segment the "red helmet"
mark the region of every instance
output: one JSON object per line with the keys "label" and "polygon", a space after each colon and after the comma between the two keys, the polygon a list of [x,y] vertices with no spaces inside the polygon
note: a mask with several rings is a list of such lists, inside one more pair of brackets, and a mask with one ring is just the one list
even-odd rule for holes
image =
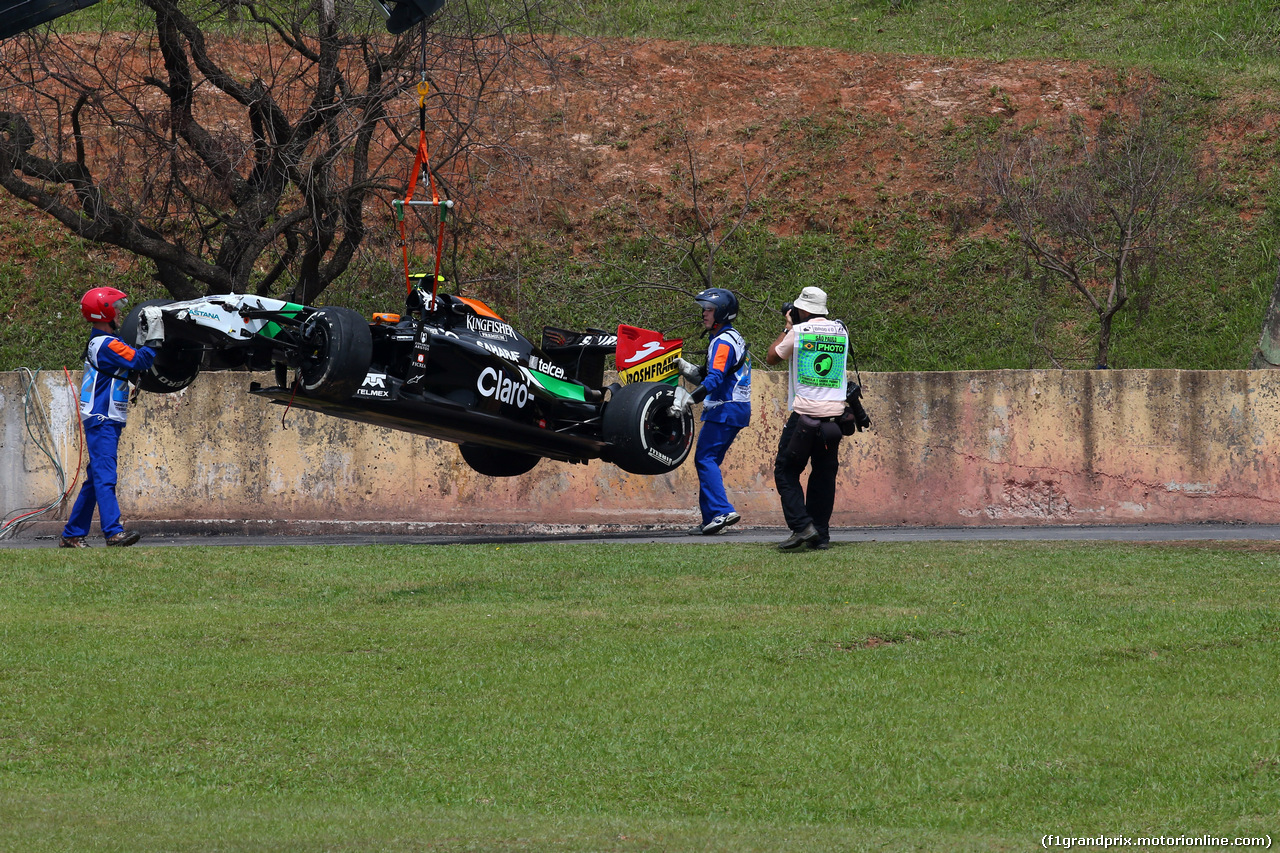
{"label": "red helmet", "polygon": [[123,291],[110,287],[97,287],[86,292],[81,300],[82,313],[85,319],[91,323],[98,322],[115,323],[119,310],[123,308],[123,303],[128,297]]}

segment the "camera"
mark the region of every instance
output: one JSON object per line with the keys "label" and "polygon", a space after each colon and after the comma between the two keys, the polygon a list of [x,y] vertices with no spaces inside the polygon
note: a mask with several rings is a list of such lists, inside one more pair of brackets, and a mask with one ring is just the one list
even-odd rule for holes
{"label": "camera", "polygon": [[860,384],[851,381],[847,390],[845,412],[838,418],[837,422],[843,435],[848,435],[870,429],[871,421],[861,402],[862,392]]}
{"label": "camera", "polygon": [[788,301],[782,305],[781,313],[787,317],[793,325],[801,322],[798,309],[797,310],[792,302]]}

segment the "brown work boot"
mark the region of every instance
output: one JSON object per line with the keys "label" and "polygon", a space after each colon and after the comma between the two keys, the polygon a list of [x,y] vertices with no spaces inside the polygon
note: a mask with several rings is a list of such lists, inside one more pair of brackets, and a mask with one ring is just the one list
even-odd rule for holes
{"label": "brown work boot", "polygon": [[808,523],[803,530],[793,532],[788,539],[778,544],[777,549],[785,551],[789,551],[797,549],[806,544],[820,540],[820,534],[812,523]]}
{"label": "brown work boot", "polygon": [[107,538],[105,543],[109,546],[122,547],[132,546],[137,543],[141,537],[137,532],[131,531],[122,531]]}
{"label": "brown work boot", "polygon": [[84,541],[84,537],[80,536],[74,536],[68,537],[64,536],[60,539],[59,548],[86,548],[90,547],[88,543]]}

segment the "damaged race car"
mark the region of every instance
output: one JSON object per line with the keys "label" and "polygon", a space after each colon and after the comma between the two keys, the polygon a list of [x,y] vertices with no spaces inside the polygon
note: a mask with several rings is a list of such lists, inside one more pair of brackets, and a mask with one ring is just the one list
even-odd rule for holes
{"label": "damaged race car", "polygon": [[[516,476],[532,469],[542,458],[578,463],[598,458],[633,474],[654,475],[675,470],[690,454],[695,423],[689,407],[673,407],[677,392],[674,381],[681,342],[636,327],[620,326],[617,334],[598,330],[572,332],[547,326],[537,347],[480,300],[433,292],[417,283],[408,294],[405,314],[375,314],[370,322],[355,311],[340,307],[314,307],[253,295],[227,294],[186,301],[152,300],[134,308],[122,323],[121,336],[141,343],[162,327],[164,336],[153,365],[135,379],[144,392],[173,393],[189,386],[203,370],[275,371],[275,385],[250,384],[251,393],[277,403],[457,443],[464,461],[480,474],[496,477]],[[613,356],[621,382],[603,385],[607,356]]]}

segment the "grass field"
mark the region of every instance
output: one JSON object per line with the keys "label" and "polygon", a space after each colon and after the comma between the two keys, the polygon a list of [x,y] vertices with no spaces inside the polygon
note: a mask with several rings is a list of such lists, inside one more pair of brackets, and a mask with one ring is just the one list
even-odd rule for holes
{"label": "grass field", "polygon": [[1191,80],[1241,76],[1276,82],[1280,23],[1272,0],[1165,0],[1159,3],[1069,3],[1056,0],[844,0],[840,2],[785,0],[767,4],[744,4],[730,0],[703,0],[693,3],[647,0],[619,4],[598,0],[579,0],[571,5],[580,13],[571,19],[575,25],[597,35],[758,44],[813,45],[854,51],[988,57],[999,59],[1022,56],[1092,59],[1124,66],[1145,65],[1165,74]]}
{"label": "grass field", "polygon": [[867,544],[781,556],[765,545],[98,549],[74,554],[53,549],[0,551],[0,848],[7,851],[1028,850],[1043,836],[1275,834],[1280,806],[1280,553],[1260,546],[982,543]]}

